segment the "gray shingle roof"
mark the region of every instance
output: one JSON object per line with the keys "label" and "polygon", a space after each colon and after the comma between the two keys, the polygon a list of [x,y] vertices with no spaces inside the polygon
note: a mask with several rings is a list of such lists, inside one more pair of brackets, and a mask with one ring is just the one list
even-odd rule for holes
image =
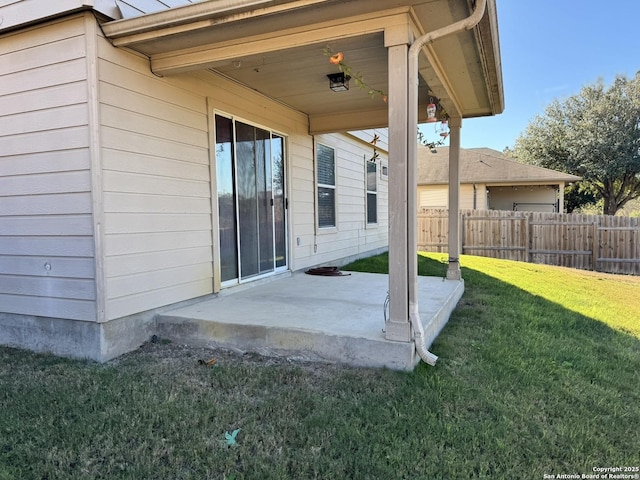
{"label": "gray shingle roof", "polygon": [[117,0],[116,2],[122,14],[123,18],[130,18],[182,6],[188,5],[191,3],[195,3],[202,0]]}
{"label": "gray shingle roof", "polygon": [[[582,178],[577,176],[541,167],[520,163],[507,157],[501,152],[488,148],[480,148],[464,149],[460,148],[460,183],[508,183],[521,184],[530,183],[543,184],[563,182],[574,182]],[[427,147],[418,146],[418,185],[448,184],[449,158],[449,147],[437,147],[437,153],[432,153]]]}

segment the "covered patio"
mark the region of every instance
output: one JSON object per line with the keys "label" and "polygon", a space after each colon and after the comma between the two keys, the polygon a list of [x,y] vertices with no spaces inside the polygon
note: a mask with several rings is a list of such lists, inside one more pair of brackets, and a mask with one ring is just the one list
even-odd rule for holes
{"label": "covered patio", "polygon": [[[249,284],[248,288],[228,290],[226,294],[193,303],[189,305],[165,310],[156,317],[156,331],[160,337],[183,343],[257,352],[269,356],[283,356],[297,359],[344,363],[354,366],[383,367],[398,370],[411,370],[419,360],[412,343],[392,341],[385,338],[385,299],[389,280],[387,275],[353,272],[338,277],[314,276],[299,272],[292,274],[285,274],[261,284]],[[419,277],[418,284],[421,317],[425,334],[425,343],[428,348],[446,323],[464,290],[462,282],[433,277]]]}
{"label": "covered patio", "polygon": [[[347,278],[308,278],[298,275],[210,301],[229,303],[230,318],[209,318],[203,303],[160,316],[159,328],[186,339],[191,328],[195,338],[207,337],[202,332],[216,332],[249,344],[255,339],[257,348],[278,349],[278,342],[261,344],[265,337],[277,338],[273,331],[319,332],[327,346],[336,340],[329,334],[344,331],[354,327],[365,328],[370,353],[344,347],[341,356],[375,357],[377,341],[403,346],[402,360],[391,360],[387,366],[403,368],[414,364],[416,350],[424,360],[434,364],[436,357],[425,350],[436,335],[422,329],[432,324],[430,310],[452,310],[464,289],[459,266],[459,152],[462,118],[500,114],[504,108],[495,0],[354,0],[349,2],[330,0],[201,1],[155,13],[104,23],[103,32],[114,46],[134,50],[149,58],[151,71],[158,76],[175,76],[194,71],[203,82],[213,73],[306,115],[309,135],[389,127],[389,275],[365,279],[358,274]],[[449,260],[446,278],[453,283],[418,278],[416,261],[417,187],[417,124],[426,121],[448,121],[450,131],[449,180]],[[350,89],[331,91],[327,75],[348,67],[354,78]],[[214,292],[224,293],[220,284],[220,262],[214,260]],[[436,301],[430,294],[447,285],[454,293]],[[340,66],[330,63],[325,52],[341,52],[344,63]],[[389,310],[382,335],[382,303],[389,292]],[[427,106],[436,105],[435,117],[428,117]],[[213,215],[213,232],[218,230],[217,217]],[[219,241],[214,234],[214,253]]]}

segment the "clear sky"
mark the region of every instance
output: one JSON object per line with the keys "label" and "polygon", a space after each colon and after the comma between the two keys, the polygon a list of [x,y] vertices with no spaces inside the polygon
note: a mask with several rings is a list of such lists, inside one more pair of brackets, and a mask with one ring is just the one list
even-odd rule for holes
{"label": "clear sky", "polygon": [[[570,0],[496,0],[497,6],[505,102],[505,112],[498,116],[463,120],[461,134],[462,148],[487,147],[501,151],[514,145],[516,139],[537,114],[543,114],[545,107],[555,99],[562,99],[579,93],[581,87],[601,79],[609,86],[618,73],[631,78],[640,70],[640,0],[609,0],[605,2]],[[436,138],[431,126],[422,125],[429,138]]]}

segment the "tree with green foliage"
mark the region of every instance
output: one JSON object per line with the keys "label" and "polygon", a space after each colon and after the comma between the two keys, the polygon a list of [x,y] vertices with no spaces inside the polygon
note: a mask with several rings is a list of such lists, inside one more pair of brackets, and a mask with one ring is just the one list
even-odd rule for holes
{"label": "tree with green foliage", "polygon": [[586,206],[590,207],[595,211],[596,208],[600,209],[602,205],[597,203],[599,199],[594,189],[590,188],[588,183],[583,181],[579,181],[565,187],[564,196],[564,206],[567,213],[571,213],[578,209],[582,208]]}
{"label": "tree with green foliage", "polygon": [[556,100],[547,107],[544,114],[536,116],[516,141],[514,155],[521,161],[578,175],[583,178],[582,187],[590,190],[603,200],[604,214],[613,215],[628,202],[640,197],[640,71],[634,78],[628,79],[624,76],[617,76],[611,86],[606,88],[602,81],[583,87],[580,93],[562,101]]}

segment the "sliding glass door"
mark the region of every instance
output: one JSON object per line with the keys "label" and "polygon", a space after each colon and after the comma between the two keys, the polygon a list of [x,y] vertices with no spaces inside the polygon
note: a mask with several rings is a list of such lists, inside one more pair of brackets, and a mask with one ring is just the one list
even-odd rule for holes
{"label": "sliding glass door", "polygon": [[287,266],[286,225],[286,204],[284,166],[284,138],[266,130],[216,114],[216,167],[218,196],[221,278],[222,284],[233,283],[272,273]]}

